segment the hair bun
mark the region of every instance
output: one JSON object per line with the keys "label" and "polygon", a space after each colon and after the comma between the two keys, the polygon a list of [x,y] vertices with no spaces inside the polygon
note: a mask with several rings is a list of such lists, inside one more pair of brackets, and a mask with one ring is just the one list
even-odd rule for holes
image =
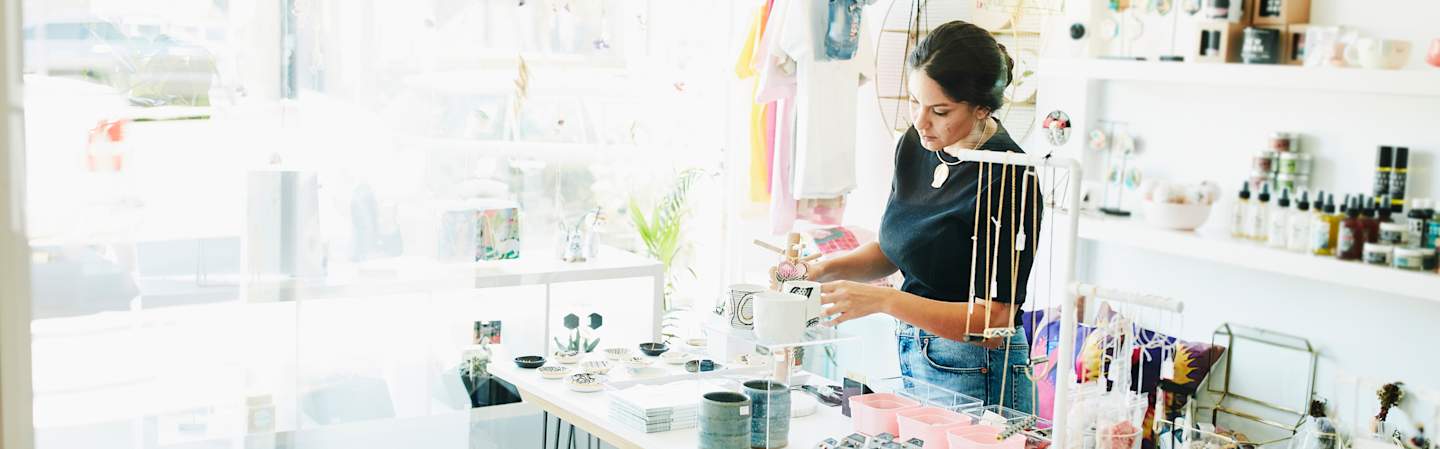
{"label": "hair bun", "polygon": [[1001,43],[997,41],[996,44],[997,45],[1000,57],[1003,62],[1004,74],[1003,78],[1004,80],[1003,84],[1006,88],[1011,84],[1014,67],[1014,61],[1008,52],[1008,49]]}

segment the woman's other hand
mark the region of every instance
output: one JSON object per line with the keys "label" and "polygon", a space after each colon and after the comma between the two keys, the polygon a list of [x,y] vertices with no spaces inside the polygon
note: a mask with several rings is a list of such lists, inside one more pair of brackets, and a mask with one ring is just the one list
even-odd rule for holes
{"label": "woman's other hand", "polygon": [[822,284],[822,292],[821,303],[828,306],[824,310],[823,315],[834,317],[824,322],[830,326],[834,326],[844,322],[877,313],[889,313],[891,304],[899,292],[895,288],[877,286],[870,284],[848,281],[835,281]]}

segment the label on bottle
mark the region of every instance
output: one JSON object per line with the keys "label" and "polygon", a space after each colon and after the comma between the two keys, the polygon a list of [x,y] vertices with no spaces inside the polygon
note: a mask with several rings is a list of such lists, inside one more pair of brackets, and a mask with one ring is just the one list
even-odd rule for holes
{"label": "label on bottle", "polygon": [[1250,214],[1250,222],[1247,228],[1247,235],[1255,239],[1263,239],[1268,231],[1266,227],[1266,214],[1262,207],[1255,207]]}
{"label": "label on bottle", "polygon": [[1389,176],[1388,194],[1392,196],[1392,204],[1403,204],[1403,200],[1406,192],[1407,169],[1395,169],[1393,173]]}
{"label": "label on bottle", "polygon": [[1286,247],[1287,230],[1288,231],[1286,216],[1283,214],[1273,214],[1268,232],[1267,240],[1271,246]]}
{"label": "label on bottle", "polygon": [[1338,233],[1337,252],[1342,255],[1353,251],[1357,243],[1356,241],[1356,237],[1350,227],[1341,226]]}
{"label": "label on bottle", "polygon": [[1322,219],[1313,222],[1311,228],[1311,251],[1318,252],[1322,252],[1330,249],[1330,232],[1329,223]]}
{"label": "label on bottle", "polygon": [[1375,179],[1374,189],[1374,193],[1377,198],[1386,194],[1387,193],[1391,182],[1390,179],[1390,169],[1387,167],[1378,168]]}

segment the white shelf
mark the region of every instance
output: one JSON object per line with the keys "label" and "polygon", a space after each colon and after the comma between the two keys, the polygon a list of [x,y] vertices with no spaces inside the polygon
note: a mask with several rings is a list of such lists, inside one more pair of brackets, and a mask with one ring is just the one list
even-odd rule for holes
{"label": "white shelf", "polygon": [[1353,261],[1342,261],[1329,257],[1290,252],[1224,236],[1202,233],[1161,230],[1133,220],[1087,217],[1082,218],[1079,235],[1081,239],[1127,246],[1169,255],[1210,261],[1227,265],[1373,291],[1440,302],[1440,276],[1432,272],[1416,272],[1365,264]]}
{"label": "white shelf", "polygon": [[1053,77],[1075,77],[1103,81],[1133,81],[1177,84],[1222,86],[1261,89],[1283,89],[1408,96],[1440,96],[1440,69],[1385,70],[1353,68],[1309,67],[1289,65],[1211,64],[1204,63],[1057,58],[1042,60],[1040,64],[1042,76]]}

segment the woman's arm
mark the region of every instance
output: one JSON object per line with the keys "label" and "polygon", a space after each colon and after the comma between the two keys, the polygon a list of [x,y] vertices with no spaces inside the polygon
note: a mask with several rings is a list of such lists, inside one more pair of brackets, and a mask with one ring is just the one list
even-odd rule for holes
{"label": "woman's arm", "polygon": [[849,281],[826,282],[822,287],[822,303],[831,305],[824,313],[836,316],[828,322],[833,325],[875,313],[884,313],[948,339],[965,341],[968,335],[981,333],[988,328],[1007,328],[1012,326],[1013,309],[1011,304],[998,301],[984,301],[975,303],[938,301],[891,288],[881,287]]}
{"label": "woman's arm", "polygon": [[886,257],[877,242],[870,242],[842,256],[812,264],[808,276],[810,280],[822,283],[843,280],[861,282],[870,282],[890,275],[899,269]]}

